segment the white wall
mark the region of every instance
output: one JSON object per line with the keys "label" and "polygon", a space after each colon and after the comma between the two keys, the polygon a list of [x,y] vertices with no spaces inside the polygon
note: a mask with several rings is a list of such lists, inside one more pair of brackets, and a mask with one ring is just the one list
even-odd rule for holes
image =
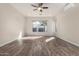
{"label": "white wall", "polygon": [[24,18],[18,11],[8,4],[0,4],[0,46],[2,46],[16,39],[17,37],[18,39],[19,32],[23,30],[23,25],[24,27],[23,22],[24,24]]}
{"label": "white wall", "polygon": [[[24,31],[26,35],[39,35],[50,36],[54,35],[55,31],[55,22],[52,17],[30,17],[26,18],[25,26],[25,30]],[[32,32],[32,21],[35,20],[47,20],[47,32]]]}
{"label": "white wall", "polygon": [[57,25],[56,23],[57,27],[57,36],[62,39],[66,41],[71,42],[71,43],[76,45],[79,46],[79,4],[75,4],[75,6],[64,11],[63,9],[57,16],[57,23],[56,21]]}

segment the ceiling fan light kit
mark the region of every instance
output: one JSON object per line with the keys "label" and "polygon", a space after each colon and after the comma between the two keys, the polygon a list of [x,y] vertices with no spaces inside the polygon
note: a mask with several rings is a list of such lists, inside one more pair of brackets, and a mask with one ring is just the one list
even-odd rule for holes
{"label": "ceiling fan light kit", "polygon": [[38,9],[39,11],[43,9],[41,8],[40,6]]}

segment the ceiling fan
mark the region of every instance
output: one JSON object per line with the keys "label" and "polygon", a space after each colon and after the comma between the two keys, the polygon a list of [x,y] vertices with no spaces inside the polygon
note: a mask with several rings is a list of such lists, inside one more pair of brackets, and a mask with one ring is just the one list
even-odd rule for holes
{"label": "ceiling fan", "polygon": [[38,3],[38,5],[34,5],[32,4],[31,6],[35,7],[34,11],[38,10],[38,11],[42,12],[44,8],[45,9],[48,9],[48,7],[43,7],[43,3]]}

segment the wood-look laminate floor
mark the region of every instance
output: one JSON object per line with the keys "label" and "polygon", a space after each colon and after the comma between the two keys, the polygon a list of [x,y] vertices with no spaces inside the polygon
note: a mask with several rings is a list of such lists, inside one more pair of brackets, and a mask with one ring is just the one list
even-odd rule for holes
{"label": "wood-look laminate floor", "polygon": [[[51,41],[50,39],[52,38],[50,37],[39,37],[41,38],[33,39],[25,39],[19,42],[18,40],[17,40],[2,47],[0,47],[0,55],[3,56],[79,56],[79,47],[76,47],[76,46],[69,43],[58,38],[52,39]],[[49,38],[50,41],[47,42],[46,40],[48,40]]]}

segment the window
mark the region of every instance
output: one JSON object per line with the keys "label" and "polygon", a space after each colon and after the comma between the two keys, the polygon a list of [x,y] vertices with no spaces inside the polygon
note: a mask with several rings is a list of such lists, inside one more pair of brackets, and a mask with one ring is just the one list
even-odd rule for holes
{"label": "window", "polygon": [[47,21],[33,21],[33,26],[32,31],[35,32],[46,32],[47,30]]}

